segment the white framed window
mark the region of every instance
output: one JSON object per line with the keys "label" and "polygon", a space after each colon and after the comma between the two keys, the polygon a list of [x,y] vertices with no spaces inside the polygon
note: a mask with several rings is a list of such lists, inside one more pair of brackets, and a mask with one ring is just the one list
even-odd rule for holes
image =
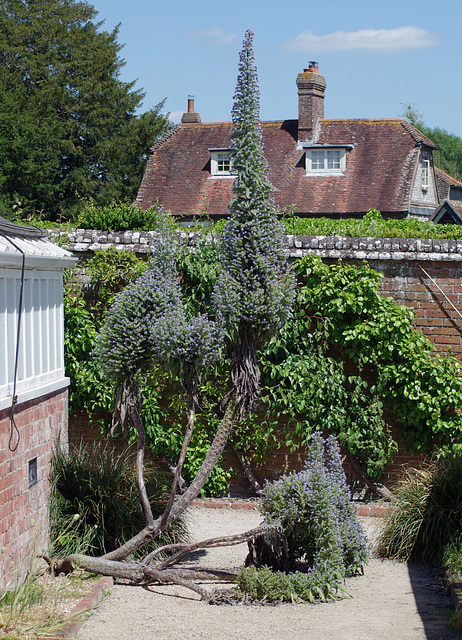
{"label": "white framed window", "polygon": [[430,161],[428,157],[422,155],[421,162],[421,168],[422,172],[421,177],[421,187],[423,192],[427,192],[429,187],[430,173]]}
{"label": "white framed window", "polygon": [[231,152],[227,149],[221,149],[219,150],[210,150],[211,156],[211,177],[234,177],[232,166]]}
{"label": "white framed window", "polygon": [[231,171],[231,158],[229,153],[217,153],[217,167],[216,172],[220,174],[229,174]]}
{"label": "white framed window", "polygon": [[311,148],[306,150],[305,158],[307,174],[313,175],[340,174],[344,172],[346,164],[346,148]]}

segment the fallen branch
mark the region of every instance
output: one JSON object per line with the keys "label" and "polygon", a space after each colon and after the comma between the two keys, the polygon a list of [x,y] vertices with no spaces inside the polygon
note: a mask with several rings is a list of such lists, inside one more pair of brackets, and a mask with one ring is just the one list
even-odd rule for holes
{"label": "fallen branch", "polygon": [[244,533],[210,539],[195,543],[190,544],[186,546],[173,555],[167,558],[158,565],[157,569],[161,570],[173,564],[189,553],[201,549],[213,547],[231,546],[245,542],[255,537],[276,529],[280,524],[268,525],[264,524],[259,526]]}
{"label": "fallen branch", "polygon": [[[194,551],[211,547],[232,546],[246,541],[278,528],[279,524],[269,525],[264,524],[241,534],[214,538],[186,545],[175,554],[153,567],[148,563],[155,555],[150,553],[142,562],[123,562],[111,560],[103,557],[95,558],[88,556],[80,556],[76,554],[67,557],[65,561],[69,570],[73,570],[76,566],[87,571],[126,580],[137,583],[149,584],[154,582],[165,583],[172,583],[189,589],[199,594],[203,600],[210,601],[214,594],[208,591],[190,580],[205,580],[234,581],[238,571],[204,568],[172,568],[171,565],[177,562],[186,555]],[[56,571],[65,571],[64,564]],[[166,545],[173,548],[179,545]]]}

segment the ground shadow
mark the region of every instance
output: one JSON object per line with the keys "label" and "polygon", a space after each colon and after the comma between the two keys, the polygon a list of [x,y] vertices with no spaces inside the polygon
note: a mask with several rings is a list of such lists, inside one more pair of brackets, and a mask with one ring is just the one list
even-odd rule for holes
{"label": "ground shadow", "polygon": [[441,571],[418,565],[408,563],[408,571],[418,612],[428,640],[462,640],[462,635],[452,632],[448,625],[450,617],[454,610],[451,597],[443,579]]}

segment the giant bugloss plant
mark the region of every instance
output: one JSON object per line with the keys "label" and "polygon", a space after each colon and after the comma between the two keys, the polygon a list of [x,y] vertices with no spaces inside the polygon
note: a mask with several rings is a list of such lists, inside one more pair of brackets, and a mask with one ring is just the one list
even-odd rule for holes
{"label": "giant bugloss plant", "polygon": [[[118,296],[107,316],[96,345],[96,355],[102,369],[117,386],[121,422],[128,417],[138,436],[136,474],[146,527],[131,539],[96,563],[90,557],[80,558],[80,567],[117,576],[127,575],[127,565],[116,567],[107,561],[123,561],[161,533],[186,510],[205,485],[237,423],[250,410],[260,388],[256,352],[287,318],[293,299],[294,277],[286,262],[283,229],[278,223],[267,175],[268,168],[262,151],[257,76],[252,46],[253,34],[247,31],[242,49],[233,114],[233,157],[236,176],[229,221],[224,232],[220,248],[222,270],[213,298],[216,320],[194,313],[192,305],[183,305],[176,261],[177,246],[174,234],[161,224],[149,267],[143,275]],[[143,475],[143,466],[146,432],[140,414],[141,403],[140,392],[143,380],[158,365],[178,372],[187,396],[187,425],[171,491],[164,513],[155,520],[150,506]],[[193,432],[199,380],[207,374],[211,365],[220,359],[224,338],[232,356],[229,390],[223,404],[224,412],[211,444],[195,477],[182,495],[176,500],[175,491]],[[136,580],[153,576],[146,560],[142,565],[130,568]],[[208,598],[204,590],[189,583],[189,587]],[[170,571],[168,580],[183,584],[180,578],[173,579]]]}
{"label": "giant bugloss plant", "polygon": [[[325,600],[335,597],[345,578],[361,572],[368,557],[366,538],[358,519],[355,509],[350,502],[350,496],[342,466],[336,439],[331,436],[325,441],[318,432],[311,437],[306,466],[301,472],[295,472],[267,485],[260,506],[267,524],[281,523],[281,530],[263,535],[264,555],[251,568],[242,570],[238,578],[238,584],[241,590],[256,599],[264,598],[270,601],[306,601]],[[270,573],[269,568],[277,570]]]}
{"label": "giant bugloss plant", "polygon": [[237,390],[242,415],[249,411],[258,394],[259,378],[255,350],[280,328],[286,319],[292,303],[294,287],[294,277],[286,261],[284,228],[277,219],[277,211],[271,196],[273,189],[268,177],[269,169],[264,155],[259,114],[259,101],[258,78],[253,49],[253,33],[247,30],[240,56],[239,72],[232,111],[232,165],[236,175],[233,185],[233,198],[230,205],[230,216],[221,238],[220,253],[222,268],[214,298],[218,316],[226,330],[234,349],[234,356],[231,370],[231,380]]}
{"label": "giant bugloss plant", "polygon": [[174,234],[164,229],[153,246],[150,264],[143,275],[119,294],[107,315],[105,323],[96,342],[95,355],[107,377],[118,384],[146,373],[154,363],[159,362],[173,368],[204,367],[217,358],[219,353],[220,335],[217,325],[204,316],[188,318],[182,302],[176,259],[176,239]]}

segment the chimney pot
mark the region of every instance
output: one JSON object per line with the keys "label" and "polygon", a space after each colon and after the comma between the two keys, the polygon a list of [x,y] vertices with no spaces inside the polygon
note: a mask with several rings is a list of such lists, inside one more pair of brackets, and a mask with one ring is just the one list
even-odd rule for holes
{"label": "chimney pot", "polygon": [[188,107],[187,112],[184,113],[181,119],[181,124],[186,124],[201,123],[200,114],[195,112],[194,107],[194,95],[188,95]]}
{"label": "chimney pot", "polygon": [[319,74],[319,69],[318,62],[316,61],[309,61],[309,67],[307,71]]}

